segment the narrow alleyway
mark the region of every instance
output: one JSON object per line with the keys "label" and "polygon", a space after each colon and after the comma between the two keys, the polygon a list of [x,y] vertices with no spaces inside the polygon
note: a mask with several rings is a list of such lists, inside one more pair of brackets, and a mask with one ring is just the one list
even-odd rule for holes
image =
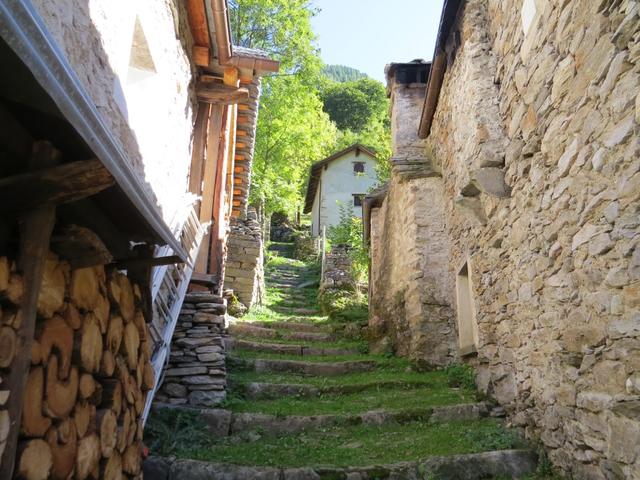
{"label": "narrow alleyway", "polygon": [[208,441],[202,447],[192,444],[185,453],[178,453],[179,458],[196,458],[207,462],[180,460],[172,464],[171,478],[280,479],[330,479],[518,478],[535,470],[535,455],[527,450],[516,434],[503,428],[499,419],[492,418],[490,406],[476,400],[476,394],[464,381],[464,372],[454,370],[423,373],[412,371],[405,360],[366,354],[367,346],[363,339],[346,339],[345,324],[332,323],[320,314],[316,302],[317,288],[297,288],[318,276],[317,267],[290,258],[290,245],[277,245],[274,258],[267,265],[268,306],[246,320],[242,319],[230,325],[228,345],[229,398],[224,408],[231,411],[229,436]]}

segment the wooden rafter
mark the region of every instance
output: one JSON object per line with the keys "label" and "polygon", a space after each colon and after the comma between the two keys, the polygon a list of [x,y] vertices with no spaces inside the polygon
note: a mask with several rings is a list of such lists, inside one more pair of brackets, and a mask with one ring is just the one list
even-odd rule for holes
{"label": "wooden rafter", "polygon": [[238,103],[249,98],[249,90],[244,87],[229,86],[214,82],[205,82],[199,81],[196,86],[196,92],[199,100],[203,102],[225,105],[230,105]]}
{"label": "wooden rafter", "polygon": [[33,210],[44,204],[58,205],[64,203],[76,201],[96,194],[105,189],[113,186],[115,182],[112,176],[98,159],[73,162],[0,179],[0,213],[19,213]]}

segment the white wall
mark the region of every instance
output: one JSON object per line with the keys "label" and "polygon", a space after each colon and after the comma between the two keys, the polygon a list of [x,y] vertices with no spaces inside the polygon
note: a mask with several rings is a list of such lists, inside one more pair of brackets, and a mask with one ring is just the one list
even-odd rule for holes
{"label": "white wall", "polygon": [[[319,184],[314,201],[312,212],[312,235],[320,234],[323,226],[330,226],[337,225],[340,220],[340,204],[346,205],[352,208],[353,216],[362,217],[362,207],[353,207],[353,194],[366,194],[378,183],[375,170],[376,159],[361,151],[358,157],[355,150],[349,152],[343,156],[330,162],[322,172]],[[354,174],[353,167],[353,162],[365,162],[364,174]]]}
{"label": "white wall", "polygon": [[[171,6],[171,0],[32,0],[52,35],[62,49],[113,135],[121,145],[134,170],[139,176],[148,192],[156,199],[165,219],[169,223],[180,206],[186,190],[190,157],[193,114],[190,84],[192,76],[189,60],[176,34],[174,13]],[[131,53],[136,17],[142,27],[155,71],[136,71],[131,68]]]}

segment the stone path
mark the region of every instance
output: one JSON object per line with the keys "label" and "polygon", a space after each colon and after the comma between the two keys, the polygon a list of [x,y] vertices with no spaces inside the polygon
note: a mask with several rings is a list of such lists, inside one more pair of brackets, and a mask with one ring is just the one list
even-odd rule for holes
{"label": "stone path", "polygon": [[[536,471],[536,455],[502,427],[499,420],[491,417],[491,406],[474,400],[473,392],[449,386],[444,372],[421,373],[409,371],[405,361],[365,354],[366,344],[362,341],[349,341],[342,336],[343,325],[330,323],[319,314],[312,289],[296,288],[315,272],[313,268],[283,257],[267,270],[267,287],[272,292],[269,310],[274,317],[235,322],[229,329],[227,367],[230,385],[229,400],[225,408],[201,410],[197,421],[205,426],[215,440],[206,449],[179,457],[205,459],[209,461],[149,459],[144,467],[147,477],[173,480],[206,479],[248,480],[253,479],[296,480],[334,479],[357,480],[390,479],[462,479],[521,478]],[[279,245],[279,255],[287,255],[287,250]]]}

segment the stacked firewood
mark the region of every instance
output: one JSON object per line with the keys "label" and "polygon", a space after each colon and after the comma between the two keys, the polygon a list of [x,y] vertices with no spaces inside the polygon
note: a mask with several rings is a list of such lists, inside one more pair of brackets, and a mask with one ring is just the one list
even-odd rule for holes
{"label": "stacked firewood", "polygon": [[[140,420],[148,391],[153,387],[154,375],[150,362],[151,341],[141,308],[141,292],[124,274],[115,270],[107,271],[102,266],[71,270],[68,264],[51,254],[47,260],[38,302],[38,317],[35,336],[31,352],[31,366],[24,395],[16,473],[18,477],[28,479],[106,479],[141,478],[142,424]],[[4,345],[16,345],[4,339],[4,331],[20,320],[16,310],[10,306],[19,304],[15,287],[7,288],[20,277],[12,273],[8,260],[0,258],[0,294],[4,302],[0,362],[0,367],[10,366],[13,355]],[[3,283],[3,265],[8,274],[9,280]],[[5,427],[3,422],[0,426],[0,440]],[[5,421],[0,412],[0,421]]]}

